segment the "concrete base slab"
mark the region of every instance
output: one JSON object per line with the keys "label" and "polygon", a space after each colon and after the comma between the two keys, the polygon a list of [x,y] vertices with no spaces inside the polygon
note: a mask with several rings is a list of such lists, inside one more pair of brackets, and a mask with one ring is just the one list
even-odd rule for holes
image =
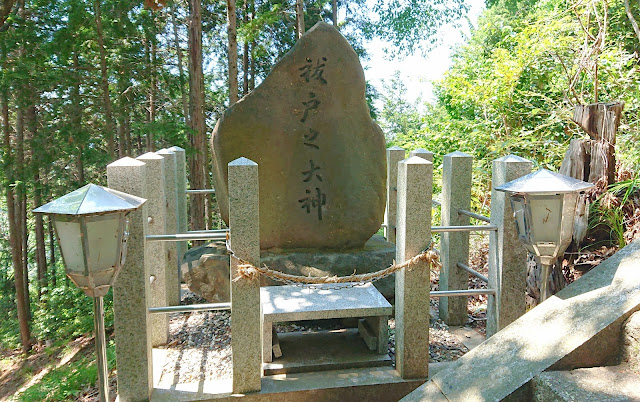
{"label": "concrete base slab", "polygon": [[392,366],[392,361],[388,354],[379,354],[370,350],[355,329],[343,329],[345,330],[326,331],[311,333],[296,332],[278,334],[280,345],[282,352],[282,357],[273,359],[273,362],[263,364],[264,376],[295,373],[369,367]]}
{"label": "concrete base slab", "polygon": [[542,373],[533,379],[534,401],[579,401],[583,402],[594,401],[640,401],[640,375],[622,366],[611,366],[609,367],[600,367],[577,369],[569,371],[550,371]]}
{"label": "concrete base slab", "polygon": [[473,329],[468,327],[458,326],[449,326],[449,331],[454,335],[470,350],[471,350],[478,346],[486,340],[485,336],[481,334]]}
{"label": "concrete base slab", "polygon": [[154,388],[151,401],[158,402],[197,401],[236,401],[239,397],[249,401],[265,401],[286,402],[332,401],[341,402],[354,400],[390,402],[397,401],[423,383],[426,379],[410,380],[403,380],[399,375],[396,370],[390,367],[369,368],[338,370],[310,373],[285,374],[266,377],[262,378],[262,391],[248,394],[231,394],[231,381],[226,384],[222,382],[205,382],[181,385],[172,389]]}

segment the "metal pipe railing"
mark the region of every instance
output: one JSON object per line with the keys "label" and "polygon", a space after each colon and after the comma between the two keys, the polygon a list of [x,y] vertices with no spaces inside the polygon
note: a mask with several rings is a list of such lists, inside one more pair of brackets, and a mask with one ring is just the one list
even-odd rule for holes
{"label": "metal pipe railing", "polygon": [[212,311],[231,310],[231,302],[226,303],[195,304],[189,305],[170,306],[158,307],[152,307],[148,308],[149,313],[153,314],[166,313],[182,313],[187,312],[208,311]]}
{"label": "metal pipe railing", "polygon": [[189,234],[208,233],[229,233],[229,229],[212,229],[208,230],[194,230],[188,231],[185,233]]}
{"label": "metal pipe railing", "polygon": [[488,278],[471,268],[467,265],[460,262],[459,262],[455,265],[459,268],[464,270],[483,281],[483,282],[488,283]]}
{"label": "metal pipe railing", "polygon": [[184,241],[207,240],[226,240],[227,233],[186,233],[182,234],[176,234],[154,235],[148,235],[144,238],[149,241]]}
{"label": "metal pipe railing", "polygon": [[470,211],[463,209],[458,209],[458,214],[463,215],[465,215],[485,222],[490,223],[490,218],[479,214],[474,213]]}
{"label": "metal pipe railing", "polygon": [[465,290],[457,290],[435,291],[431,291],[429,296],[438,297],[445,297],[466,296],[474,296],[488,294],[495,295],[496,291],[493,289],[467,289]]}
{"label": "metal pipe railing", "polygon": [[215,193],[215,189],[189,189],[184,191],[187,194],[202,194]]}
{"label": "metal pipe railing", "polygon": [[435,233],[450,232],[462,232],[485,231],[497,231],[498,227],[495,225],[471,225],[467,226],[432,226],[431,231]]}

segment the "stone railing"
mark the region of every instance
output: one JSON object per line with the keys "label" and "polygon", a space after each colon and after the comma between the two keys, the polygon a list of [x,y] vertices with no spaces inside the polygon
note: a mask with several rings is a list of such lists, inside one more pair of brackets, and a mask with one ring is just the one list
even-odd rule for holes
{"label": "stone railing", "polygon": [[[396,262],[400,264],[416,256],[430,245],[432,233],[442,233],[441,250],[443,266],[440,277],[440,292],[430,292],[429,263],[424,261],[422,269],[401,270],[396,273],[396,368],[403,378],[422,378],[428,376],[428,349],[429,308],[425,308],[431,295],[441,297],[440,315],[449,325],[464,324],[467,319],[466,298],[445,296],[465,296],[478,291],[467,291],[468,273],[483,277],[468,267],[470,231],[490,230],[489,274],[487,279],[489,292],[487,333],[491,335],[523,314],[525,310],[524,292],[526,251],[518,242],[510,206],[502,193],[492,192],[491,219],[470,212],[472,157],[458,151],[443,157],[443,177],[441,203],[442,226],[431,226],[432,206],[439,204],[432,199],[433,175],[433,154],[423,149],[412,151],[406,160],[404,149],[394,147],[387,150],[388,168],[388,198],[384,228],[387,239],[396,244]],[[224,238],[226,233],[196,233],[187,231],[185,155],[181,148],[173,147],[136,158],[123,158],[107,166],[108,185],[112,188],[146,198],[148,202],[141,211],[132,213],[130,219],[127,263],[114,285],[114,305],[119,399],[124,401],[149,399],[153,388],[151,347],[166,343],[168,334],[168,317],[165,313],[179,304],[180,279],[178,258],[186,251],[183,240]],[[232,307],[233,391],[243,393],[261,389],[262,357],[259,281],[231,280]],[[258,165],[244,157],[229,163],[230,221],[229,242],[237,257],[254,265],[259,265]],[[493,187],[531,172],[532,162],[508,155],[493,162]],[[236,277],[240,259],[231,258],[231,279]],[[229,309],[229,303],[204,306],[198,310]],[[489,225],[469,226],[470,217],[490,221]]]}
{"label": "stone railing", "polygon": [[[441,296],[439,315],[449,325],[464,325],[467,321],[467,299],[468,275],[473,274],[488,283],[487,324],[487,336],[492,335],[525,313],[526,265],[526,251],[518,240],[511,207],[504,193],[492,191],[490,218],[470,212],[473,161],[471,156],[460,152],[454,152],[443,156],[441,203],[425,198],[425,202],[441,205],[441,226],[431,228],[434,233],[442,233],[440,252],[442,261],[440,276],[440,291],[432,292],[432,296]],[[398,206],[397,165],[406,157],[406,151],[399,147],[387,148],[387,204],[384,227],[386,240],[396,243]],[[492,178],[493,188],[531,172],[533,163],[512,154],[493,161]],[[489,274],[487,278],[468,267],[469,255],[469,232],[489,231]],[[433,163],[433,153],[421,148],[410,152],[410,156],[418,156]],[[489,225],[469,226],[471,217],[487,222]],[[462,297],[441,297],[454,295]]]}

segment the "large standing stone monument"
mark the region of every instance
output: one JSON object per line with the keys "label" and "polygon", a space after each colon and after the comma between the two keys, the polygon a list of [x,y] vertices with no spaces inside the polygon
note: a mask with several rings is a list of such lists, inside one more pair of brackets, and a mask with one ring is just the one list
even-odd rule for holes
{"label": "large standing stone monument", "polygon": [[343,36],[331,25],[318,23],[302,37],[278,63],[259,87],[228,109],[216,125],[212,138],[215,186],[223,219],[228,223],[228,207],[227,163],[241,157],[246,157],[258,163],[260,196],[260,232],[261,248],[310,248],[341,249],[361,247],[379,229],[383,219],[386,197],[385,139],[381,130],[370,117],[365,97],[364,73],[356,54]]}

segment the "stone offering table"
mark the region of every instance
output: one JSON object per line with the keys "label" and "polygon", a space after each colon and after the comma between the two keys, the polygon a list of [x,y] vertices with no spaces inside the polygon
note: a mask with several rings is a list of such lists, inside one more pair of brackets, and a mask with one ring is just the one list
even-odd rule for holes
{"label": "stone offering table", "polygon": [[388,318],[392,313],[392,306],[371,283],[345,288],[335,289],[335,284],[316,285],[312,288],[291,285],[283,286],[269,286],[260,288],[260,296],[262,307],[263,333],[263,358],[265,362],[272,362],[273,323],[278,322],[342,318],[365,317],[359,321],[358,329],[369,349],[381,354],[387,353],[388,335]]}

